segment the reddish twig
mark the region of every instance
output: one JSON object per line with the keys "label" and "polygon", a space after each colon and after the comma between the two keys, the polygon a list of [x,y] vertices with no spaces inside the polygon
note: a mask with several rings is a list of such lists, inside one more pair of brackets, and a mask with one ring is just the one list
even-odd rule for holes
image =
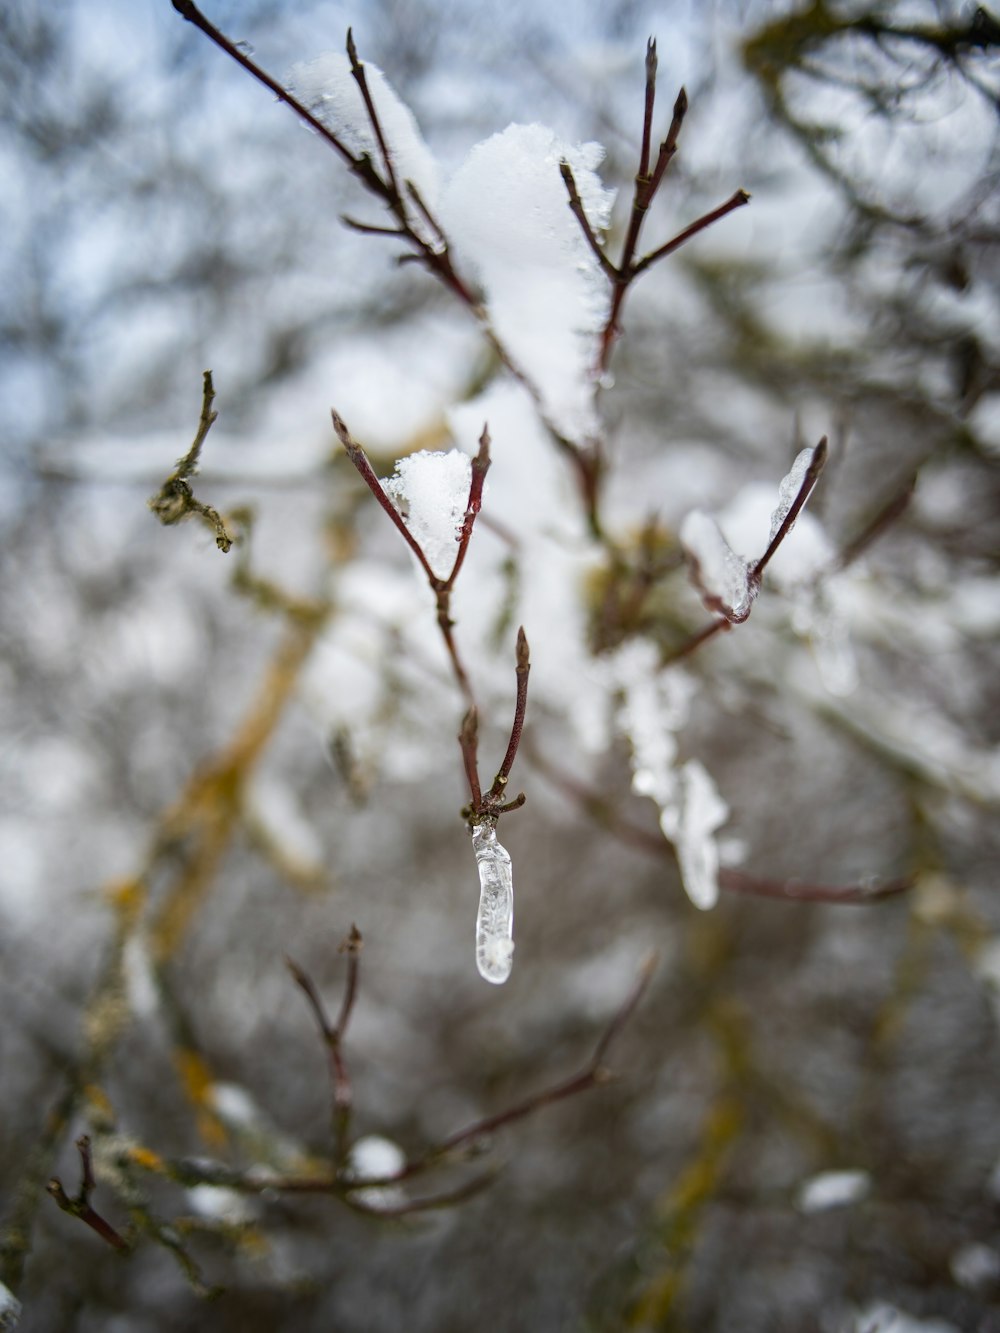
{"label": "reddish twig", "polygon": [[360,931],[353,924],[350,933],[341,946],[341,952],[348,954],[347,975],[340,1013],[336,1024],[331,1024],[321,997],[310,976],[290,958],[286,957],[285,962],[294,979],[304,994],[312,1010],[328,1053],[332,1093],[332,1123],[336,1163],[343,1163],[347,1155],[350,1120],[353,1103],[352,1085],[342,1051],[342,1045],[356,998],[361,953],[363,942]]}
{"label": "reddish twig", "polygon": [[[503,760],[492,787],[486,798],[487,805],[494,805],[504,793],[520,742],[522,733],[527,701],[528,678],[530,671],[529,646],[522,626],[518,630],[516,650],[516,670],[517,688],[514,719],[507,749]],[[523,795],[518,802],[523,803]]]}
{"label": "reddish twig", "polygon": [[836,563],[837,569],[844,569],[855,561],[905,512],[914,494],[917,478],[916,473],[906,485],[876,512],[856,536],[849,541],[840,551]]}
{"label": "reddish twig", "polygon": [[482,804],[481,786],[478,771],[478,713],[476,707],[471,707],[464,716],[459,738],[464,767],[471,794],[471,811],[476,814],[481,810]]}
{"label": "reddish twig", "polygon": [[479,450],[471,462],[471,477],[464,518],[458,534],[456,556],[448,576],[442,579],[435,573],[422,548],[385,491],[363,449],[353,438],[340,416],[334,410],[331,414],[335,431],[357,471],[415,555],[435,596],[437,621],[458,685],[468,706],[458,738],[471,797],[468,813],[477,818],[494,817],[521,807],[525,799],[523,793],[507,804],[502,801],[523,728],[530,666],[527,641],[522,626],[517,637],[517,692],[513,725],[505,756],[492,787],[484,799],[478,771],[478,713],[473,690],[454,637],[454,622],[450,615],[451,595],[466,558],[477,517],[481,511],[484,483],[490,464],[490,435],[485,424],[479,440]]}
{"label": "reddish twig", "polygon": [[827,460],[828,452],[827,436],[823,436],[815,448],[804,478],[794,499],[775,534],[761,558],[751,567],[750,579],[759,586],[764,570],[792,528],[799,514],[811,494]]}
{"label": "reddish twig", "polygon": [[691,238],[736,209],[749,203],[751,195],[741,187],[726,202],[695,221],[666,243],[647,255],[632,267],[631,272],[633,278],[645,271],[659,260],[673,253]]}
{"label": "reddish twig", "polygon": [[90,1197],[96,1187],[91,1154],[89,1136],[83,1135],[75,1141],[81,1160],[81,1182],[78,1194],[72,1198],[67,1195],[60,1180],[55,1177],[49,1180],[46,1189],[61,1210],[77,1218],[94,1231],[107,1243],[120,1253],[128,1253],[131,1249],[129,1242],[90,1205]]}
{"label": "reddish twig", "polygon": [[535,1094],[491,1116],[484,1117],[449,1136],[423,1156],[407,1163],[399,1172],[374,1183],[379,1184],[399,1183],[427,1169],[465,1145],[481,1140],[542,1109],[611,1079],[611,1075],[604,1063],[608,1051],[636,1009],[651,979],[658,960],[656,954],[650,954],[641,965],[636,981],[602,1033],[589,1060],[578,1073]]}
{"label": "reddish twig", "polygon": [[351,68],[352,75],[359,88],[379,149],[386,174],[385,184],[394,204],[402,205],[391,156],[378,115],[368,85],[365,67],[359,59],[351,28],[347,30],[346,48]]}
{"label": "reddish twig", "polygon": [[[175,9],[254,78],[268,89],[331,147],[368,190],[378,198],[400,222],[400,237],[413,247],[413,257],[454,293],[471,311],[479,313],[479,308],[473,293],[455,270],[447,244],[436,246],[427,242],[411,225],[392,165],[390,150],[367,84],[363,66],[357,57],[352,35],[348,33],[348,53],[383,160],[386,176],[383,181],[367,153],[355,156],[337,134],[331,130],[290,91],[269,74],[208,20],[191,0],[172,0]],[[395,228],[373,233],[396,236]]]}
{"label": "reddish twig", "polygon": [[697,651],[707,640],[737,624],[742,624],[749,618],[767,566],[789,533],[812,492],[826,462],[828,454],[827,437],[823,436],[814,449],[807,470],[794,498],[763,555],[749,567],[747,574],[747,590],[746,609],[738,613],[724,606],[718,597],[705,597],[709,609],[720,613],[721,618],[714,620],[664,657],[661,664],[666,665],[682,659]]}
{"label": "reddish twig", "polygon": [[569,207],[578,221],[589,247],[608,278],[614,283],[618,281],[618,270],[605,253],[593,231],[580,198],[572,168],[568,162],[564,160],[560,164],[560,170],[569,198]]}
{"label": "reddish twig", "polygon": [[647,42],[645,66],[646,77],[645,86],[644,113],[640,160],[638,175],[644,179],[648,174],[652,132],[652,123],[655,101],[655,87],[658,62],[656,40],[651,36]]}

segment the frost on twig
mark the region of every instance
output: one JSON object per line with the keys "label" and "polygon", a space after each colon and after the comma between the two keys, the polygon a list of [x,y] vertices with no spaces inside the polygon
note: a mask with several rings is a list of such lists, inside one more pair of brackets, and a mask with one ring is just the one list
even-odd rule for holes
{"label": "frost on twig", "polygon": [[731,623],[741,623],[748,618],[757,589],[750,581],[750,565],[732,550],[714,518],[700,510],[693,510],[686,516],[680,530],[680,540],[689,561],[692,579],[698,588],[707,609],[722,616]]}
{"label": "frost on twig", "polygon": [[698,510],[690,512],[681,527],[680,540],[687,556],[693,581],[699,590],[706,608],[722,618],[702,630],[673,654],[674,659],[685,656],[718,631],[743,622],[749,617],[767,566],[792,529],[799,514],[806,503],[826,462],[827,440],[825,435],[815,447],[801,450],[779,487],[778,503],[772,513],[768,543],[764,552],[756,561],[749,562],[733,551],[714,518]]}

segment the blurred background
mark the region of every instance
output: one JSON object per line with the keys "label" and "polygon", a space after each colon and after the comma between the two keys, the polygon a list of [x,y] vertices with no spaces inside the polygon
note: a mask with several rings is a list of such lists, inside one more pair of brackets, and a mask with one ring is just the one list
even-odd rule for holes
{"label": "blurred background", "polygon": [[[465,309],[389,242],[344,229],[340,214],[384,220],[329,150],[162,0],[10,4],[0,15],[0,708],[3,720],[0,826],[0,1272],[29,1330],[360,1329],[1000,1330],[1000,903],[997,898],[1000,708],[1000,301],[997,17],[962,3],[590,3],[558,6],[405,0],[207,3],[208,16],[276,76],[353,36],[412,110],[445,175],[509,121],[542,122],[570,142],[603,143],[602,180],[619,191],[609,246],[619,253],[640,141],[646,37],[659,38],[658,135],[682,82],[691,102],[678,157],[647,226],[653,245],[744,186],[754,200],[637,283],[601,403],[609,464],[604,516],[619,553],[665,552],[662,571],[625,624],[629,569],[585,540],[568,470],[537,425],[518,436],[509,382]],[[690,905],[649,801],[630,792],[630,745],[609,653],[640,638],[668,654],[707,619],[678,565],[677,526],[694,505],[720,513],[759,483],[776,490],[798,448],[829,435],[831,460],[810,509],[826,556],[807,592],[776,572],[749,621],[685,661],[698,692],[681,751],[705,762],[728,805],[729,890],[709,914]],[[528,805],[500,826],[515,867],[518,952],[506,987],[487,987],[473,968],[476,869],[458,811],[466,798],[455,736],[463,707],[435,638],[433,599],[331,436],[334,405],[386,475],[412,449],[468,447],[492,406],[494,472],[454,609],[485,709],[483,773],[502,753],[513,697],[513,632],[523,617],[534,660],[527,737],[512,778]],[[390,1223],[355,1214],[338,1198],[249,1197],[185,1187],[135,1156],[298,1165],[329,1151],[325,1050],[283,956],[305,967],[336,1013],[348,965],[338,946],[355,922],[366,941],[346,1054],[354,1088],[353,1132],[410,1155],[581,1070],[652,948],[660,963],[642,1003],[607,1056],[617,1078],[512,1125],[482,1147],[498,1178],[461,1206]],[[246,536],[227,556],[197,522],[161,528],[146,506],[195,435],[205,368],[213,368],[219,413],[194,490]],[[43,1193],[53,1172],[76,1191],[78,1133],[99,1144],[97,1208],[117,1227],[145,1232],[127,1261]],[[855,902],[774,901],[812,887],[841,888]]]}

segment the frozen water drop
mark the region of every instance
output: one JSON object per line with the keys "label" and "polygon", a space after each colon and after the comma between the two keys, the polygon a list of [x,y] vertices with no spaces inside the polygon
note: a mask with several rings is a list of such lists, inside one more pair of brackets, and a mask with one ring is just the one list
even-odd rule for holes
{"label": "frozen water drop", "polygon": [[513,895],[511,859],[505,848],[497,841],[495,827],[490,821],[483,821],[472,829],[473,846],[479,871],[481,889],[476,928],[476,963],[481,976],[492,984],[503,984],[510,976],[514,946],[512,935],[513,925]]}

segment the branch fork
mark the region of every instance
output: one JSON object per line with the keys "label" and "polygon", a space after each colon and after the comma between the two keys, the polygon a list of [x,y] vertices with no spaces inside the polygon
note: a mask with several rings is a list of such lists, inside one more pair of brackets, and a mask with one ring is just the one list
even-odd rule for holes
{"label": "branch fork", "polygon": [[474,824],[517,809],[526,802],[524,792],[511,801],[503,799],[522,733],[527,700],[527,683],[530,666],[528,643],[523,628],[518,631],[516,650],[516,703],[509,743],[502,764],[490,789],[484,797],[478,770],[478,708],[468,673],[460,655],[453,631],[455,623],[451,617],[451,597],[457,578],[463,567],[477,518],[481,510],[485,478],[491,463],[489,428],[484,425],[477,454],[472,458],[470,486],[453,565],[447,577],[442,579],[434,570],[426,554],[383,487],[361,445],[352,437],[346,424],[335,410],[331,414],[335,432],[355,469],[415,556],[435,597],[437,623],[448,654],[454,676],[466,703],[466,711],[458,738],[471,799],[462,814]]}

